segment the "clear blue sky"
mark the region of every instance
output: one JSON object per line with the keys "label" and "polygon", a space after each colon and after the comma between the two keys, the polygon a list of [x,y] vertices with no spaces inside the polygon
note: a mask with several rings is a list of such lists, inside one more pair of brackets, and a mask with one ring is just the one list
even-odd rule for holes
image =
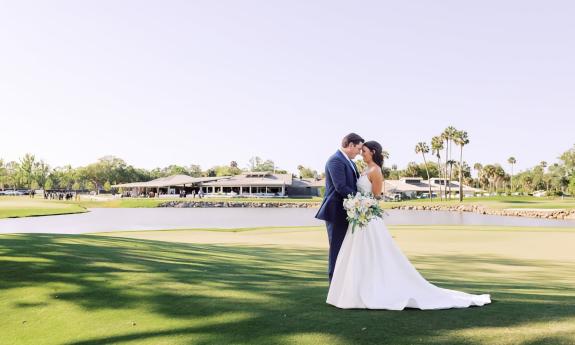
{"label": "clear blue sky", "polygon": [[518,158],[518,171],[545,160],[551,163],[575,143],[575,2],[562,1],[268,1],[0,1],[0,157],[11,161],[30,151],[53,165],[85,165],[107,154],[117,155],[135,166],[150,168],[172,164],[199,164],[204,168],[237,160],[243,168],[251,156],[274,159],[279,167],[294,171],[299,163],[322,171],[325,159],[338,148],[341,137],[351,130],[379,142],[392,154],[388,165],[422,160],[414,152],[414,145],[442,131],[449,124],[468,131],[471,141],[464,158],[469,162],[504,163],[511,154]]}

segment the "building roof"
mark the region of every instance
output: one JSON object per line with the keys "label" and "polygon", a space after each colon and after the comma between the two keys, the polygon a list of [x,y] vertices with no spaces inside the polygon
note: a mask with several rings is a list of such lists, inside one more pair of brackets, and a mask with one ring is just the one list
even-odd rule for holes
{"label": "building roof", "polygon": [[[385,191],[393,193],[396,192],[429,192],[429,181],[419,177],[405,177],[398,180],[385,180]],[[439,192],[440,186],[438,178],[431,178],[431,186],[432,192]],[[320,187],[325,185],[325,180],[314,181],[314,179],[305,179],[312,187]],[[463,193],[473,193],[480,192],[483,191],[469,186],[463,185]],[[451,186],[453,192],[457,192],[459,189],[459,183],[456,181],[451,181],[447,186]],[[294,179],[294,181],[299,181],[301,180]],[[443,184],[440,188],[444,188]]]}
{"label": "building roof", "polygon": [[[440,180],[432,178],[430,184],[428,180],[424,180],[421,178],[403,178],[399,180],[385,180],[386,192],[406,192],[410,191],[415,192],[429,192],[429,186],[431,185],[432,192],[439,192],[441,186],[442,189],[446,187],[435,182]],[[469,186],[463,185],[463,193],[470,193],[481,192],[481,190]],[[451,181],[446,185],[451,188],[453,192],[457,192],[459,189],[459,183],[455,181]],[[406,181],[418,181],[416,182],[408,182]]]}
{"label": "building roof", "polygon": [[221,177],[193,177],[186,175],[171,175],[173,176],[164,177],[149,181],[145,182],[138,182],[121,184],[113,185],[113,187],[136,188],[138,187],[143,188],[153,188],[174,186],[178,186],[189,185],[213,181],[217,180],[221,180],[230,178],[229,176]]}

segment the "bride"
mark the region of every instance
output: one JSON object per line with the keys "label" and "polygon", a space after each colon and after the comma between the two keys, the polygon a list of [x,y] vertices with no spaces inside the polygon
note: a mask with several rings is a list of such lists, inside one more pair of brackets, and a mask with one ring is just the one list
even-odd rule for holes
{"label": "bride", "polygon": [[[464,308],[472,306],[482,306],[491,302],[489,294],[474,295],[435,286],[423,278],[395,243],[382,219],[377,217],[364,227],[352,232],[349,226],[337,259],[332,281],[328,292],[327,303],[340,308],[355,308],[401,310],[405,308],[432,309]],[[372,194],[377,196],[381,195],[383,181],[382,168],[382,146],[374,141],[368,141],[363,145],[362,156],[367,165],[366,172],[358,179],[357,186],[359,192]]]}

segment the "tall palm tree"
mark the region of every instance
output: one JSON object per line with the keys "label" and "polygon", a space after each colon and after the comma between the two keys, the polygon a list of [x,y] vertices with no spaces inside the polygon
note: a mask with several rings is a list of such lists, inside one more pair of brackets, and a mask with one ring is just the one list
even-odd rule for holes
{"label": "tall palm tree", "polygon": [[[453,164],[449,165],[446,161],[450,161],[452,156],[451,153],[451,143],[455,137],[457,130],[454,126],[448,126],[441,135],[446,142],[446,155],[445,178],[449,175],[451,179],[451,175]],[[450,180],[446,182],[450,184],[448,186],[447,183],[445,189],[446,195],[447,199],[447,188],[449,188],[449,194],[451,198],[451,189]],[[450,169],[448,172],[448,167]]]}
{"label": "tall palm tree", "polygon": [[440,182],[439,185],[439,192],[440,200],[443,200],[442,191],[441,177],[442,173],[441,164],[441,149],[442,151],[444,147],[443,142],[443,140],[441,136],[434,136],[432,139],[432,154],[435,154],[437,158],[438,170]]}
{"label": "tall palm tree", "polygon": [[454,160],[451,160],[451,159],[447,161],[446,164],[449,168],[448,173],[449,171],[448,179],[448,183],[449,189],[448,193],[449,195],[449,199],[451,199],[451,194],[452,196],[451,189],[451,185],[450,183],[452,179],[453,166],[458,163]]}
{"label": "tall palm tree", "polygon": [[513,174],[514,166],[517,162],[515,157],[511,156],[512,157],[509,157],[507,161],[511,166],[511,175],[510,180],[511,188],[511,192],[513,192],[513,178],[514,172]]}
{"label": "tall palm tree", "polygon": [[429,199],[432,200],[432,193],[430,179],[429,171],[425,155],[427,152],[428,154],[430,150],[428,145],[424,142],[420,142],[416,145],[415,150],[416,154],[417,154],[421,153],[424,160],[428,181],[429,191]]}
{"label": "tall palm tree", "polygon": [[459,201],[462,202],[463,200],[463,147],[470,142],[466,131],[457,131],[455,135],[454,140],[455,144],[460,147],[459,176]]}
{"label": "tall palm tree", "polygon": [[448,167],[447,162],[449,159],[449,152],[448,148],[449,142],[449,137],[447,133],[447,130],[444,130],[444,131],[440,136],[445,143],[445,164],[443,174],[444,178],[445,179],[441,182],[444,183],[444,196],[447,201],[447,190],[448,186],[447,185]]}

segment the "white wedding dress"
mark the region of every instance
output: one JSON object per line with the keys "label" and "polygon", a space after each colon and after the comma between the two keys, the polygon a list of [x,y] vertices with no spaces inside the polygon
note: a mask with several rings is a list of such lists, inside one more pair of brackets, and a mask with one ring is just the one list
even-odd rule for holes
{"label": "white wedding dress", "polygon": [[[474,295],[452,290],[440,288],[430,283],[422,277],[395,243],[384,222],[380,217],[369,223],[365,228],[356,228],[354,234],[349,227],[338,256],[327,299],[327,303],[340,308],[384,309],[393,310],[403,310],[404,308],[431,309],[466,308],[472,306],[482,306],[491,302],[489,294]],[[365,174],[358,181],[358,190],[362,192],[371,192],[371,183]]]}

